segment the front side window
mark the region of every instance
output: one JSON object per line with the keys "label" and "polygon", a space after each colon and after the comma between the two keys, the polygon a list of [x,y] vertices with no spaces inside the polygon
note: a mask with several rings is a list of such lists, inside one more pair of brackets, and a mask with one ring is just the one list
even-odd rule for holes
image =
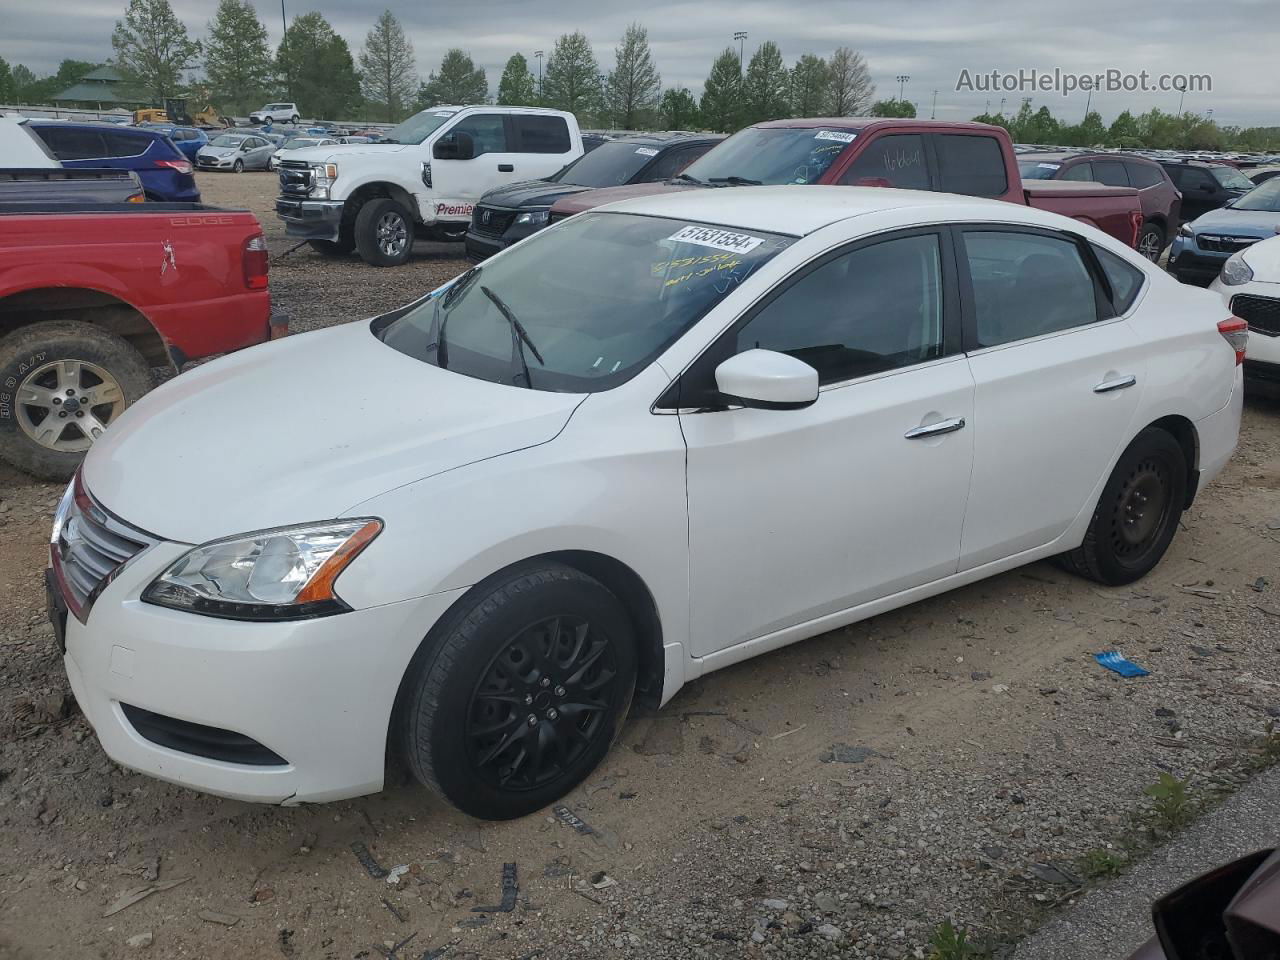
{"label": "front side window", "polygon": [[567,153],[572,149],[567,124],[562,116],[515,115],[512,119],[518,136],[519,152],[559,154]]}
{"label": "front side window", "polygon": [[462,118],[445,136],[463,133],[470,135],[474,143],[474,156],[480,156],[487,153],[502,153],[508,150],[503,116],[478,114]]}
{"label": "front side window", "polygon": [[926,190],[930,189],[930,179],[925,155],[924,140],[921,135],[889,135],[876,138],[864,147],[841,177],[841,183],[849,185],[876,186]]}
{"label": "front side window", "polygon": [[945,134],[935,136],[939,177],[939,189],[944,192],[971,196],[992,197],[1002,196],[1008,189],[1004,154],[998,141],[989,136]]}
{"label": "front side window", "polygon": [[1052,333],[1096,322],[1098,314],[1094,282],[1073,241],[1028,233],[981,230],[964,232],[964,243],[972,285],[977,347],[988,347]]}
{"label": "front side window", "polygon": [[684,172],[699,180],[713,184],[756,185],[815,184],[848,146],[856,140],[858,131],[842,127],[820,128],[766,128],[749,127],[736,133],[690,165]]}
{"label": "front side window", "polygon": [[596,392],[613,388],[638,373],[756,270],[793,242],[791,237],[754,230],[724,228],[674,219],[623,214],[585,213],[517,245],[501,257],[471,269],[404,312],[375,320],[370,329],[389,346],[417,359],[471,377],[504,384],[558,392]]}
{"label": "front side window", "polygon": [[759,348],[786,353],[816,368],[822,384],[838,382],[927,361],[942,355],[943,296],[938,235],[930,234],[889,239],[839,255],[805,274],[764,307],[737,332],[736,352]]}

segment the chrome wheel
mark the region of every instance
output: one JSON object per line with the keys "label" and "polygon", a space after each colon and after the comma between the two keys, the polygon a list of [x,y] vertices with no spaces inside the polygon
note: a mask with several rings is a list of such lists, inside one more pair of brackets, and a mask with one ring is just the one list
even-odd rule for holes
{"label": "chrome wheel", "polygon": [[60,452],[84,452],[125,408],[124,393],[116,379],[102,367],[86,361],[66,359],[47,363],[31,371],[18,386],[15,396],[16,419],[22,432],[42,447]]}
{"label": "chrome wheel", "polygon": [[1161,233],[1157,230],[1149,229],[1144,231],[1140,237],[1137,249],[1141,255],[1152,262],[1158,262],[1163,246]]}
{"label": "chrome wheel", "polygon": [[403,252],[409,241],[409,234],[407,224],[401,215],[392,211],[383,214],[379,219],[376,226],[376,241],[379,249],[386,257],[397,257]]}

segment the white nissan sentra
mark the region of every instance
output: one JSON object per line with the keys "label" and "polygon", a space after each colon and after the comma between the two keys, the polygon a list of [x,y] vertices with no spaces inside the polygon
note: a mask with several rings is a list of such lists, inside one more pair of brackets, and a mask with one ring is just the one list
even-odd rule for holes
{"label": "white nissan sentra", "polygon": [[73,692],[113,760],[168,781],[237,798],[286,804],[331,800],[380,790],[389,749],[454,806],[484,819],[526,815],[566,793],[603,759],[634,700],[657,707],[700,674],[1038,559],[1056,556],[1070,569],[1108,585],[1135,581],[1160,561],[1192,499],[1229,459],[1238,438],[1245,328],[1213,293],[1185,287],[1096,229],[1031,208],[928,193],[840,187],[719,189],[639,199],[576,216],[504,252],[420,300],[384,316],[262,345],[185,373],[142,399],[94,445],[56,514],[49,591]]}

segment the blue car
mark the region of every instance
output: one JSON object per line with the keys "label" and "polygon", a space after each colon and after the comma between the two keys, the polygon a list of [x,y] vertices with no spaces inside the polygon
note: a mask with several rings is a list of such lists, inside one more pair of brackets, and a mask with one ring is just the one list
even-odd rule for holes
{"label": "blue car", "polygon": [[29,126],[64,165],[73,168],[108,168],[132,170],[138,174],[148,200],[163,202],[200,202],[200,193],[196,184],[191,161],[165,134],[157,130],[108,124],[31,120]]}
{"label": "blue car", "polygon": [[1280,233],[1280,177],[1263,183],[1223,207],[1205,213],[1190,223],[1183,224],[1175,237],[1169,253],[1168,270],[1181,281],[1207,285],[1217,277],[1223,265],[1232,254]]}
{"label": "blue car", "polygon": [[154,130],[164,134],[193,164],[200,149],[208,144],[210,139],[204,130],[194,127],[158,124],[143,124],[144,129]]}

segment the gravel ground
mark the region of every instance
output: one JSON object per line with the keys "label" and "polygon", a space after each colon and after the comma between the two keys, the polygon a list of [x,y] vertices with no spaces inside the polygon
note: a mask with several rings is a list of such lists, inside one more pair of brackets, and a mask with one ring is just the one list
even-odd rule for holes
{"label": "gravel ground", "polygon": [[1202,819],[1166,846],[1153,853],[1128,875],[1092,891],[1062,916],[1046,924],[1015,951],[1014,960],[1119,960],[1153,935],[1150,902],[1215,867],[1267,847],[1280,847],[1280,769],[1272,769],[1261,775],[1225,802],[1213,815]]}
{"label": "gravel ground", "polygon": [[[723,670],[690,684],[658,716],[634,718],[601,769],[565,802],[593,831],[581,834],[547,813],[507,823],[480,823],[448,811],[418,787],[397,781],[379,795],[320,807],[272,808],[204,796],[122,770],[106,759],[71,700],[44,616],[41,579],[49,521],[59,489],[0,469],[0,917],[0,958],[236,957],[426,957],[528,958],[926,957],[932,931],[948,918],[1005,954],[1055,906],[1076,899],[1076,859],[1102,845],[1151,842],[1142,790],[1164,770],[1188,780],[1196,797],[1235,788],[1249,778],[1268,719],[1280,710],[1280,405],[1249,402],[1237,458],[1188,514],[1167,558],[1149,578],[1126,589],[1103,589],[1040,563]],[[301,328],[365,317],[415,296],[465,267],[452,249],[422,244],[410,266],[384,271],[298,249],[272,266],[275,301]],[[270,210],[274,182],[266,175],[201,175],[208,202],[257,211],[278,254],[287,248]],[[502,864],[517,863],[521,898],[512,913],[476,914],[471,905],[497,902]],[[1115,647],[1146,666],[1152,675],[1127,681],[1098,667],[1092,654]],[[383,867],[408,866],[393,886],[367,875],[350,848],[363,842]],[[186,881],[104,917],[123,894],[158,880]]]}

